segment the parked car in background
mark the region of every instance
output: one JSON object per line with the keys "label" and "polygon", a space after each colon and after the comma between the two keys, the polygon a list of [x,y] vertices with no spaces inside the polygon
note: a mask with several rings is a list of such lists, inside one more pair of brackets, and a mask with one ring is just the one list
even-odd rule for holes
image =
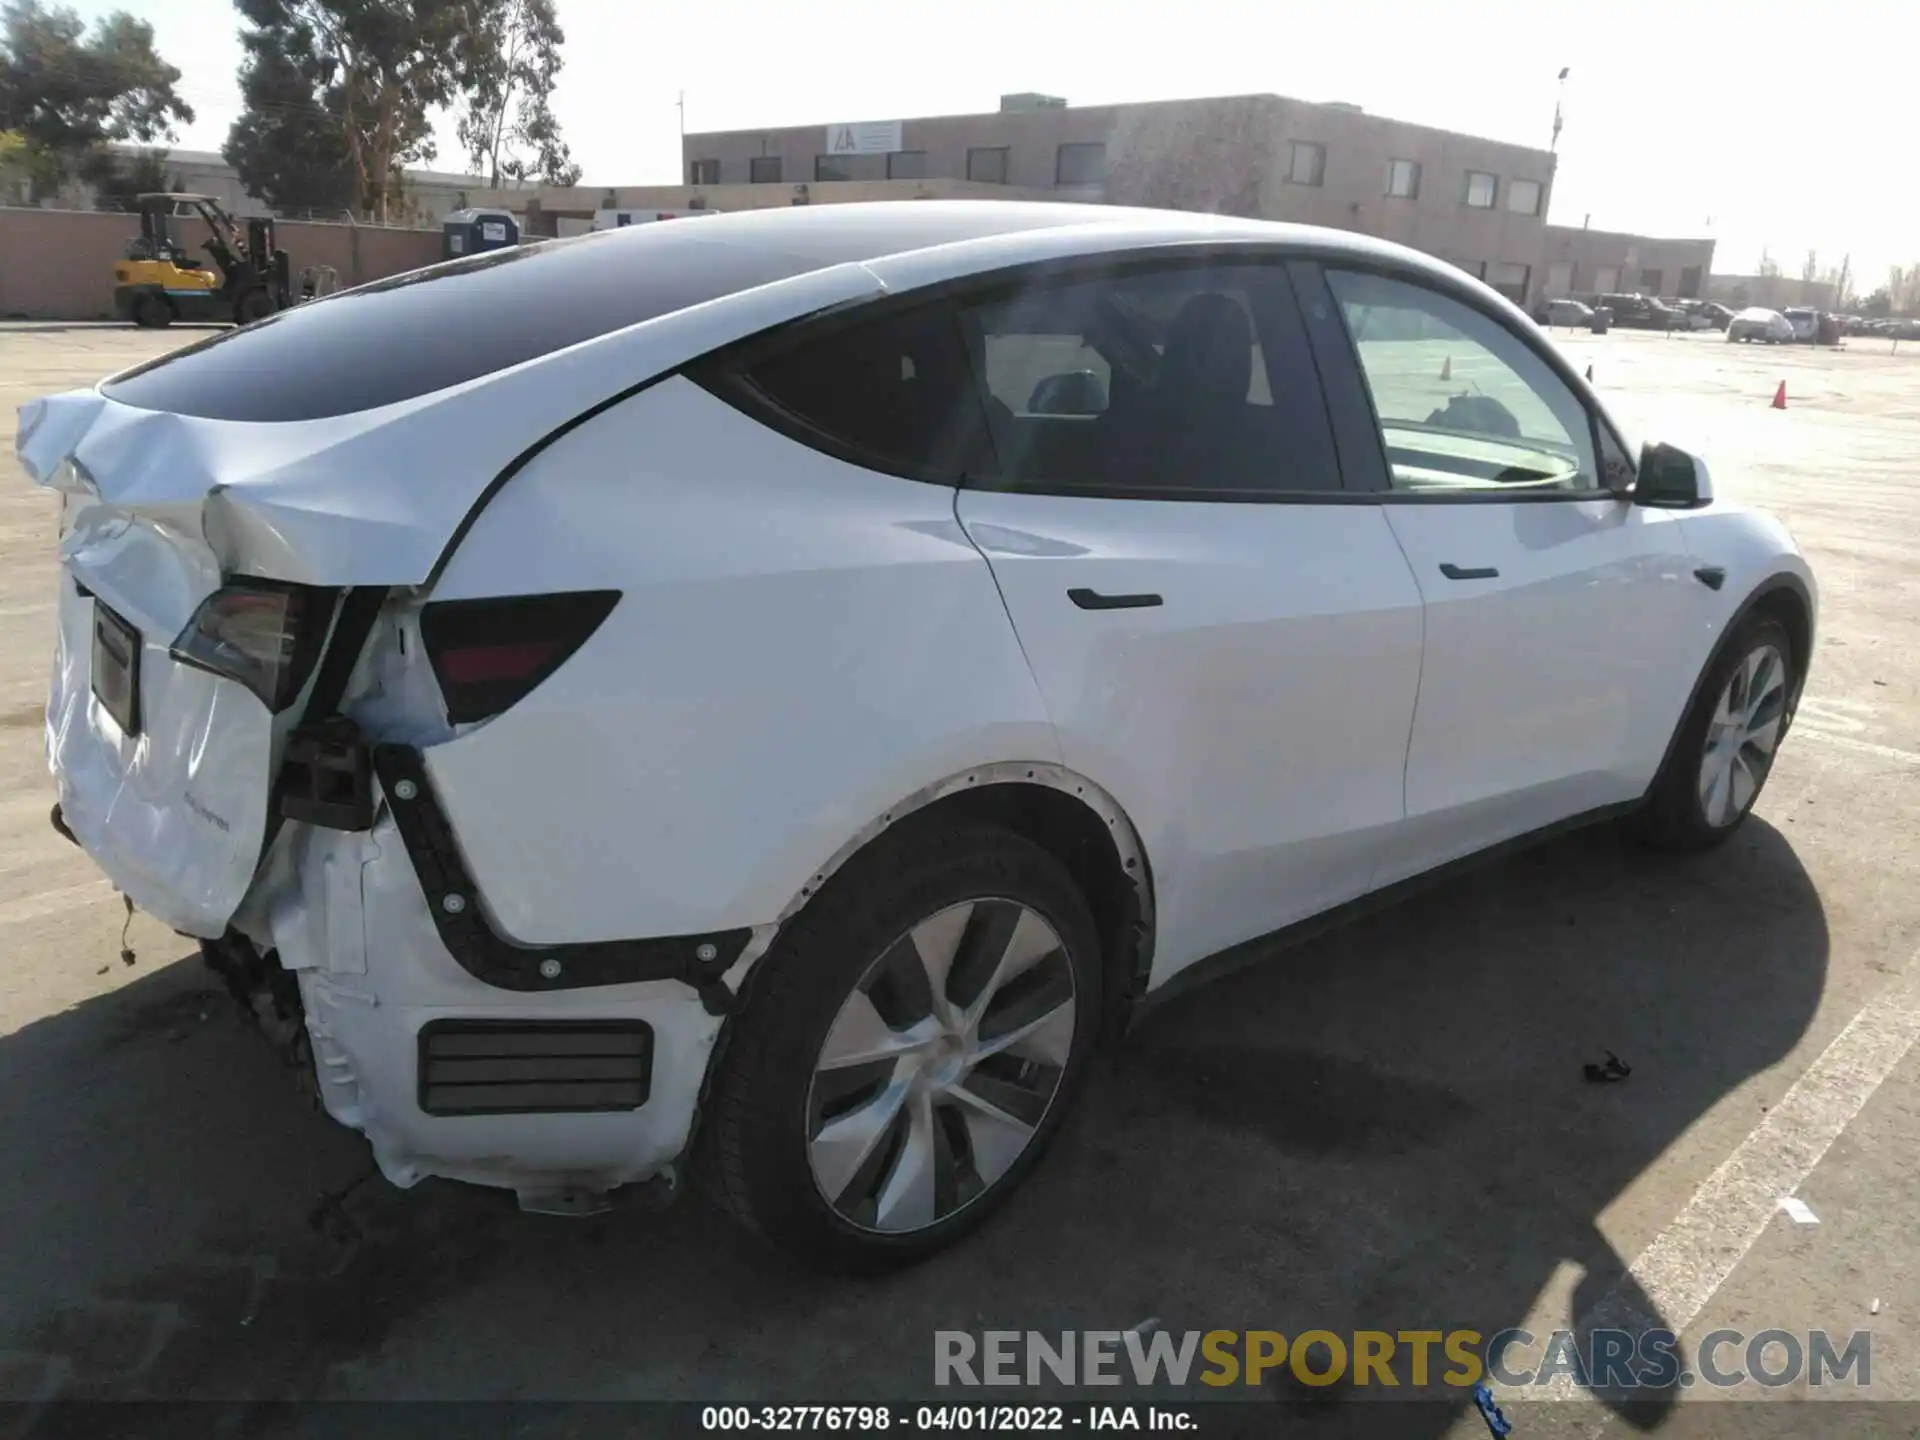
{"label": "parked car in background", "polygon": [[1635,294],[1610,294],[1598,297],[1596,304],[1604,306],[1612,312],[1612,324],[1622,327],[1661,330],[1683,328],[1682,316],[1656,298]]}
{"label": "parked car in background", "polygon": [[1590,327],[1595,317],[1595,309],[1582,302],[1569,298],[1548,300],[1538,316],[1546,325],[1585,328]]}
{"label": "parked car in background", "polygon": [[1819,312],[1811,307],[1790,307],[1781,312],[1792,327],[1794,341],[1801,343],[1812,343],[1817,339]]}
{"label": "parked car in background", "polygon": [[1793,343],[1796,337],[1793,325],[1781,313],[1762,307],[1749,307],[1734,316],[1727,329],[1727,341],[1765,342],[1770,344]]}
{"label": "parked car in background", "polygon": [[1672,308],[1678,310],[1686,318],[1687,328],[1694,330],[1725,329],[1730,322],[1734,312],[1727,307],[1716,302],[1704,301],[1696,299],[1681,299],[1674,302]]}

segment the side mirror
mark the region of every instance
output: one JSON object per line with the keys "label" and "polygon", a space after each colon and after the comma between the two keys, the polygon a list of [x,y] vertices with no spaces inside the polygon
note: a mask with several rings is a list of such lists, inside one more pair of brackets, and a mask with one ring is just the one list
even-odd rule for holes
{"label": "side mirror", "polygon": [[1648,507],[1686,509],[1695,508],[1712,499],[1704,464],[1688,453],[1666,443],[1649,443],[1643,449],[1632,499],[1637,504]]}

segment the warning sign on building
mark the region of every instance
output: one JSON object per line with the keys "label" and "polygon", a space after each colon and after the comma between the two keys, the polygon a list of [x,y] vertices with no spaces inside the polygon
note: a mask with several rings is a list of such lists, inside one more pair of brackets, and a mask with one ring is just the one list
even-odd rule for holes
{"label": "warning sign on building", "polygon": [[827,126],[825,152],[831,155],[884,154],[902,150],[903,122],[897,120],[878,122],[857,122]]}

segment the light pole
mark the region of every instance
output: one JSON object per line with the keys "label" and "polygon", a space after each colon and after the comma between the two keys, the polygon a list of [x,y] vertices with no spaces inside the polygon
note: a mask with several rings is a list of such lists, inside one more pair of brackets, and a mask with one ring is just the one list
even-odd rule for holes
{"label": "light pole", "polygon": [[1563,67],[1558,74],[1558,88],[1556,96],[1556,105],[1549,153],[1557,153],[1557,141],[1562,128],[1562,103],[1564,96],[1564,87],[1570,71],[1570,67]]}

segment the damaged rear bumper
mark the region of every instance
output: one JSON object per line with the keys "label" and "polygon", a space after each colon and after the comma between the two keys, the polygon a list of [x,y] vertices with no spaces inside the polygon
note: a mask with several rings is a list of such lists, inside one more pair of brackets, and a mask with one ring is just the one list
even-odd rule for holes
{"label": "damaged rear bumper", "polygon": [[[591,946],[520,948],[492,933],[482,897],[456,889],[464,872],[433,872],[418,861],[391,806],[381,803],[369,830],[347,831],[292,824],[279,836],[257,892],[271,899],[244,908],[236,922],[296,980],[320,1099],[333,1118],[365,1134],[384,1175],[403,1188],[431,1175],[514,1189],[526,1200],[564,1190],[601,1191],[655,1176],[678,1161],[692,1137],[697,1108],[725,1017],[713,991],[731,992],[697,960],[685,967],[675,958],[711,941],[639,942],[632,954],[661,972],[652,978],[581,980],[536,991],[483,978],[499,947],[516,952],[508,978],[538,975],[541,960]],[[772,937],[770,928],[739,932],[728,965],[752,960]],[[469,902],[450,911],[444,900],[455,893]],[[400,771],[376,762],[383,777]]]}

